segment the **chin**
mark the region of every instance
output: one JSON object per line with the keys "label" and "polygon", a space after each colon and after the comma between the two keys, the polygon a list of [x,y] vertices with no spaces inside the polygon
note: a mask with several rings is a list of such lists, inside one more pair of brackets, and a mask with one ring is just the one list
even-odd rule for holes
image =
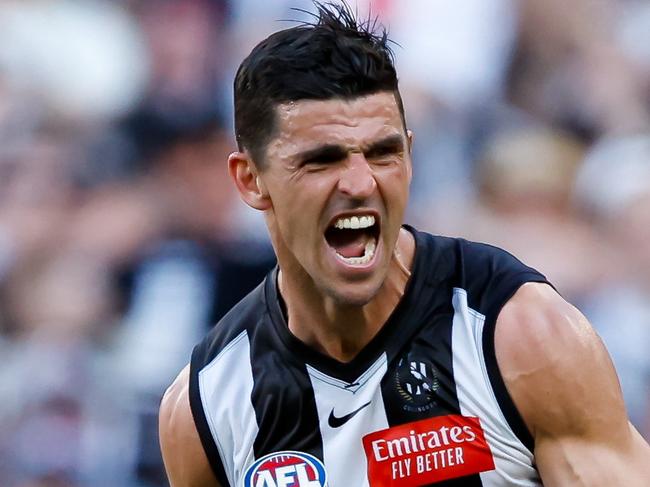
{"label": "chin", "polygon": [[325,290],[325,293],[337,303],[343,306],[357,307],[361,307],[367,304],[375,298],[381,288],[381,283],[377,285],[361,284],[348,284],[331,288]]}

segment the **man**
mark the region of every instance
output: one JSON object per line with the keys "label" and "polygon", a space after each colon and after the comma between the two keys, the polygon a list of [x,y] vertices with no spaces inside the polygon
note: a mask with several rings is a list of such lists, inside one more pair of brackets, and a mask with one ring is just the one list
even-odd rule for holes
{"label": "man", "polygon": [[229,172],[245,202],[264,213],[279,265],[256,290],[235,306],[193,352],[191,362],[167,392],[161,406],[160,432],[163,455],[172,487],[219,486],[458,486],[650,486],[650,449],[627,420],[617,379],[604,347],[582,315],[556,293],[543,276],[497,248],[456,239],[431,236],[402,225],[411,177],[411,133],[407,131],[397,80],[385,34],[376,35],[361,27],[344,7],[320,6],[317,22],[277,32],[258,45],[240,67],[235,80],[235,126],[240,150],[229,157]]}

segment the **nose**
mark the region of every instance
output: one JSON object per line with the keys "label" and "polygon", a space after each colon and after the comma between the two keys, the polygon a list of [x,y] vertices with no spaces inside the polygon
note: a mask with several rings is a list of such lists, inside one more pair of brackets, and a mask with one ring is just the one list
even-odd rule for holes
{"label": "nose", "polygon": [[354,152],[351,153],[342,169],[338,184],[339,191],[353,199],[364,199],[369,197],[375,191],[377,184],[372,170],[363,154]]}

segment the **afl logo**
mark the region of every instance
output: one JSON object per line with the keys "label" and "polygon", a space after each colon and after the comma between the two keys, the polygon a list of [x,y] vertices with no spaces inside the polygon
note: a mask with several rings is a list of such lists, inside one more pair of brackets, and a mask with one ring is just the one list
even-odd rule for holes
{"label": "afl logo", "polygon": [[293,451],[284,451],[267,455],[257,460],[247,471],[244,478],[244,487],[327,487],[327,477],[324,465],[320,460],[309,454]]}

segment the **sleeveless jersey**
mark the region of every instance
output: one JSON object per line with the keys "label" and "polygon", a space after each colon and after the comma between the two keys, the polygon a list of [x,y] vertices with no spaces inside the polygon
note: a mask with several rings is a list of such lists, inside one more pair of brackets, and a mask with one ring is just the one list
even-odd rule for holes
{"label": "sleeveless jersey", "polygon": [[224,487],[361,487],[461,486],[470,487],[542,486],[533,457],[533,440],[507,392],[496,361],[494,339],[496,318],[502,307],[524,282],[546,282],[546,278],[501,249],[460,239],[434,236],[406,227],[415,237],[416,247],[412,272],[401,301],[381,330],[350,363],[341,363],[310,348],[289,332],[276,282],[278,269],[228,313],[192,352],[189,389],[191,409],[200,438],[219,483]]}

